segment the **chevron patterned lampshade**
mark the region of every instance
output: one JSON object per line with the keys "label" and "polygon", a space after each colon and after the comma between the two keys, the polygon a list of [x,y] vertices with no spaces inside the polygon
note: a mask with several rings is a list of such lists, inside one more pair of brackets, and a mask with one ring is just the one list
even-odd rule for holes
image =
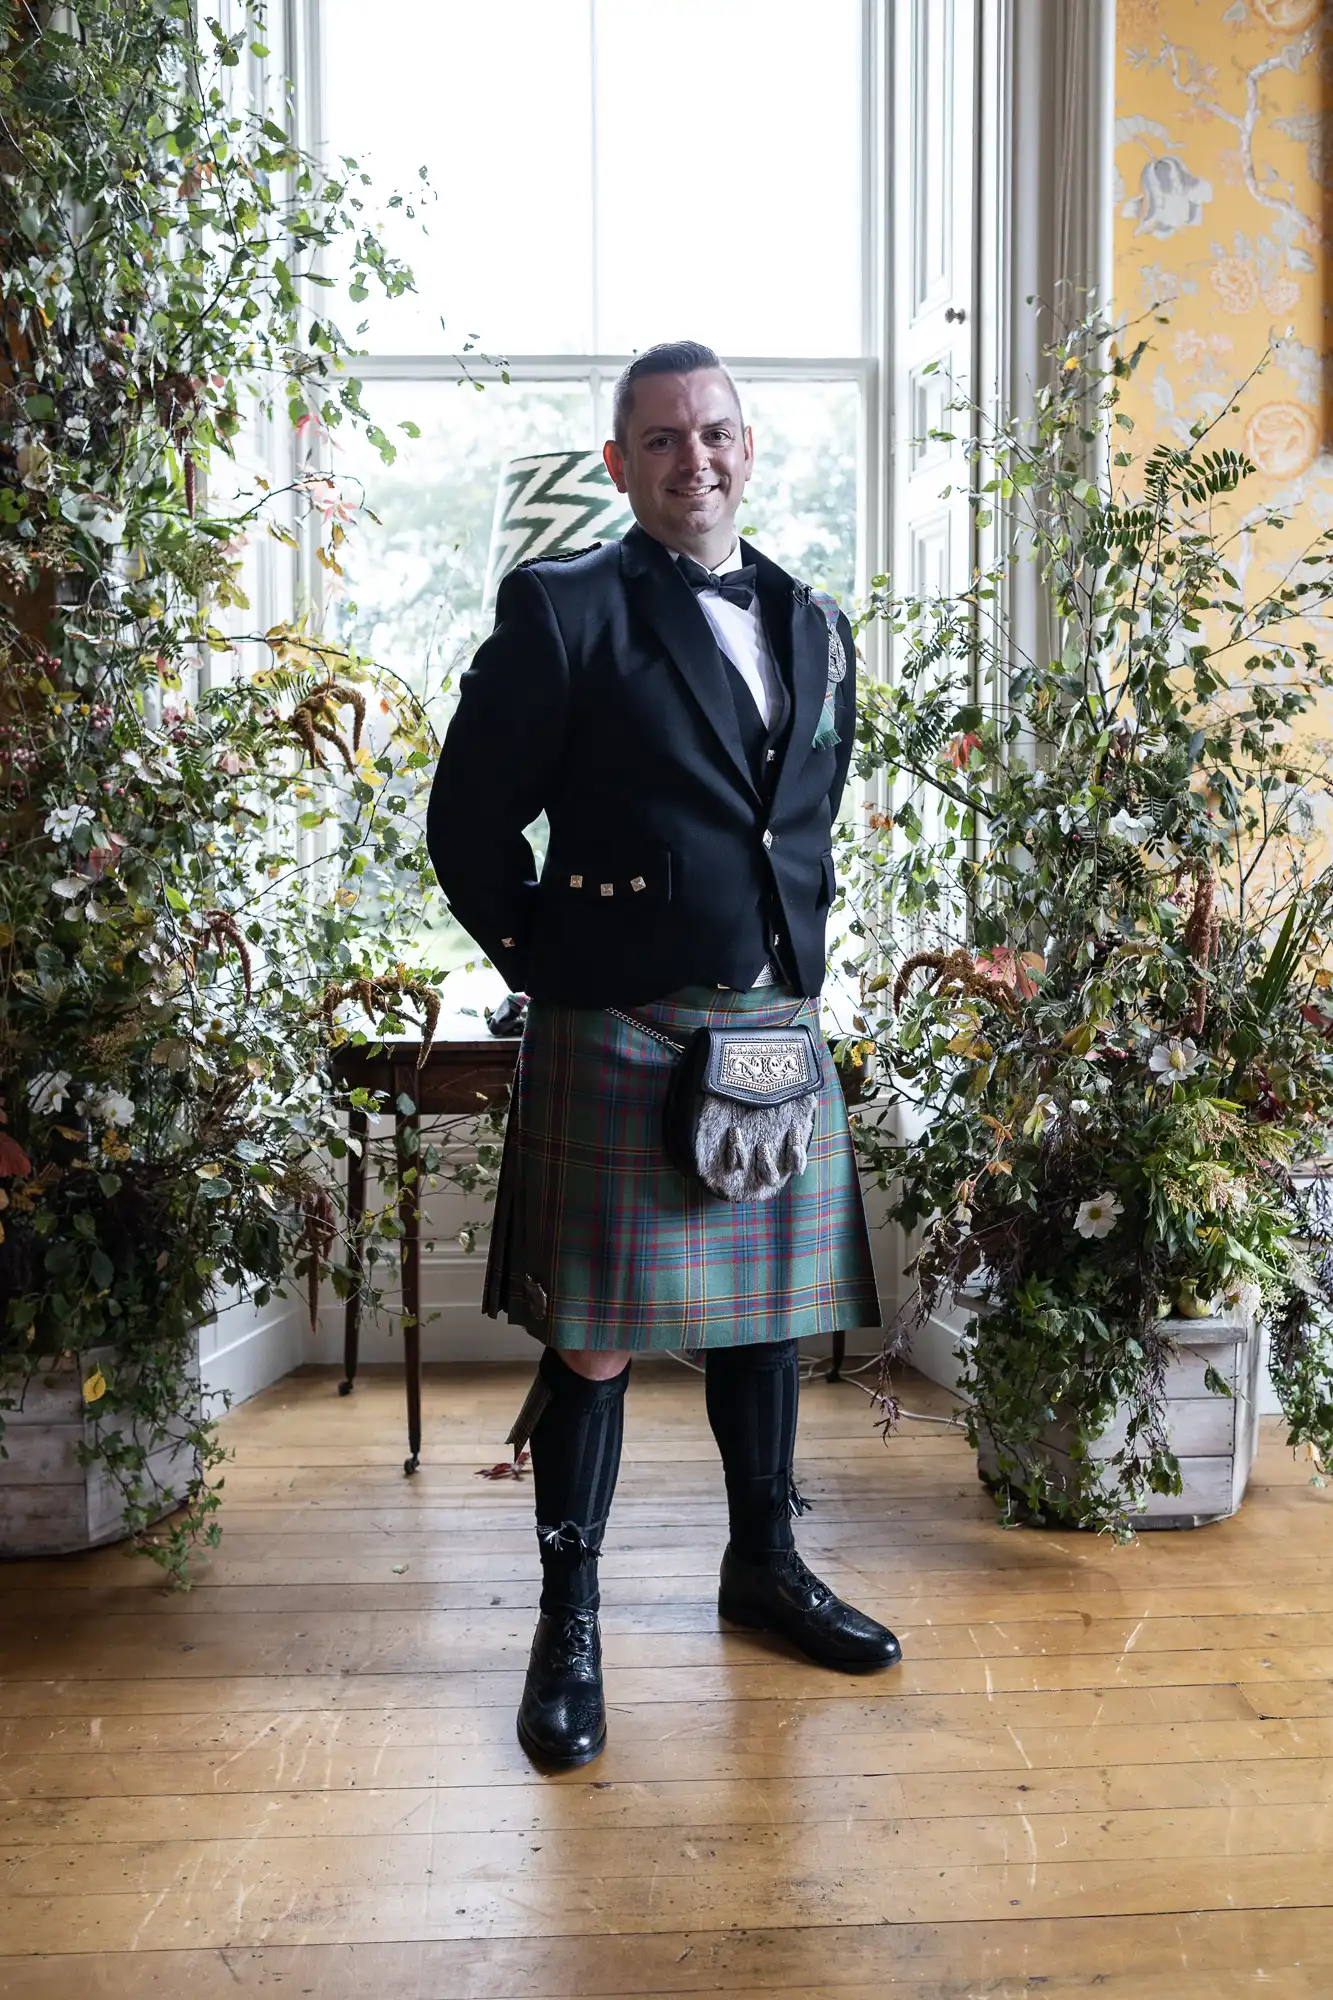
{"label": "chevron patterned lampshade", "polygon": [[579,450],[531,455],[509,461],[502,468],[491,535],[483,607],[489,613],[501,579],[519,563],[617,538],[633,523],[627,500],[615,488],[597,451]]}

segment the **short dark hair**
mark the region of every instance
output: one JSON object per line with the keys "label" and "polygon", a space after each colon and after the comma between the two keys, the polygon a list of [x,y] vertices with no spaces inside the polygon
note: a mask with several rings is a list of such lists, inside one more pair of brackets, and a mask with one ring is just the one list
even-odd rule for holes
{"label": "short dark hair", "polygon": [[617,444],[623,444],[627,424],[633,405],[635,383],[644,376],[667,374],[686,374],[704,370],[718,370],[723,373],[735,397],[738,413],[741,409],[739,393],[730,372],[712,348],[693,340],[659,343],[643,351],[628,363],[617,380],[613,398],[613,434]]}

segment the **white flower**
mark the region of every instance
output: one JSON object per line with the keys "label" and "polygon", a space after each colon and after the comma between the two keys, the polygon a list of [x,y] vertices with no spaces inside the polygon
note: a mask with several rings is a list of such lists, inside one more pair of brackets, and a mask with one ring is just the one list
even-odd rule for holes
{"label": "white flower", "polygon": [[1112,1231],[1123,1210],[1122,1205],[1113,1192],[1105,1191],[1099,1195],[1083,1202],[1080,1207],[1074,1225],[1077,1232],[1086,1239],[1104,1238]]}
{"label": "white flower", "polygon": [[1164,1042],[1159,1042],[1150,1055],[1149,1068],[1154,1075],[1174,1083],[1192,1076],[1199,1066],[1200,1056],[1194,1040],[1172,1038]]}
{"label": "white flower", "polygon": [[67,840],[78,830],[92,824],[96,817],[95,810],[89,804],[82,803],[73,805],[57,807],[48,812],[44,821],[45,832],[56,840]]}
{"label": "white flower", "polygon": [[136,1109],[133,1100],[125,1093],[112,1089],[90,1093],[85,1102],[83,1109],[87,1115],[111,1126],[122,1128],[132,1124]]}
{"label": "white flower", "polygon": [[1110,820],[1107,830],[1110,835],[1137,845],[1142,843],[1152,832],[1152,820],[1146,817],[1134,815],[1122,808]]}
{"label": "white flower", "polygon": [[38,1116],[60,1111],[63,1106],[71,1079],[70,1073],[62,1070],[41,1073],[30,1080],[27,1086],[27,1096],[32,1109]]}
{"label": "white flower", "polygon": [[1261,1308],[1263,1295],[1259,1285],[1251,1281],[1226,1287],[1221,1297],[1221,1303],[1241,1318],[1248,1320],[1254,1318]]}

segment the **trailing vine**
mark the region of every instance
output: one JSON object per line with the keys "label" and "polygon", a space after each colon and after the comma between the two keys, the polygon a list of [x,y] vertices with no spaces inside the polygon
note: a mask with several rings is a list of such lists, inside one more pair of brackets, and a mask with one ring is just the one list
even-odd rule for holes
{"label": "trailing vine", "polygon": [[[325,309],[321,253],[338,244],[355,296],[408,289],[411,273],[383,250],[354,161],[325,170],[293,141],[289,105],[237,106],[237,71],[267,60],[261,5],[228,37],[184,0],[0,0],[0,1156],[0,1426],[37,1371],[75,1367],[93,1424],[89,1453],[122,1487],[127,1528],[179,1580],[195,1540],[216,1541],[218,1439],[194,1383],[197,1328],[229,1296],[265,1304],[291,1272],[312,1282],[336,1252],[327,1167],[347,1150],[324,1067],[331,1040],[403,1031],[395,1011],[407,991],[433,1012],[432,975],[409,976],[400,962],[431,882],[416,812],[436,749],[419,704],[365,661],[323,641],[309,615],[252,632],[244,578],[247,542],[269,536],[284,550],[308,531],[332,570],[354,507],[300,460],[305,441],[359,423],[388,459],[394,447],[364,411],[347,341]],[[246,480],[230,454],[256,418],[288,426],[298,444],[290,481]],[[335,989],[371,997],[373,1018],[357,1029],[324,1002]],[[162,1492],[152,1462],[174,1443],[192,1468],[184,1484]],[[186,1511],[153,1529],[173,1501]]]}
{"label": "trailing vine", "polygon": [[[957,1303],[973,1314],[960,1354],[972,1437],[994,1447],[1005,1510],[1128,1532],[1150,1495],[1182,1490],[1166,1419],[1167,1317],[1226,1309],[1267,1320],[1289,1436],[1321,1469],[1333,1455],[1333,1243],[1317,1190],[1333,1149],[1333,872],[1327,852],[1333,773],[1315,716],[1333,681],[1325,644],[1333,589],[1333,535],[1293,552],[1276,583],[1244,588],[1251,536],[1286,525],[1248,491],[1256,469],[1209,426],[1137,459],[1121,393],[1145,353],[1094,316],[1059,342],[1034,409],[991,429],[971,411],[972,504],[980,526],[1006,525],[998,558],[956,598],[896,597],[881,578],[868,612],[893,630],[895,680],[869,690],[860,727],[859,770],[892,792],[845,844],[864,1038],[876,1047],[879,1111],[861,1115],[860,1143],[900,1225],[920,1233],[914,1317]],[[1018,564],[1034,564],[1050,609],[1054,656],[1025,657],[1009,606]],[[1127,1426],[1123,1445],[1103,1441],[1117,1414]],[[1101,449],[1107,477],[1087,476]]]}

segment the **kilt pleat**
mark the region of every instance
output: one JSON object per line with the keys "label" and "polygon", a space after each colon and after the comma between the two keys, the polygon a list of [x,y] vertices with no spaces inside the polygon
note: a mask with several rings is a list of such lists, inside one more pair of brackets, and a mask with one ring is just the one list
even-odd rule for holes
{"label": "kilt pleat", "polygon": [[674,1056],[651,1038],[603,1010],[531,1003],[504,1149],[485,1293],[485,1311],[520,1324],[548,1344],[567,1349],[644,1350],[753,1344],[878,1324],[880,1316],[862,1198],[841,1089],[820,1029],[817,1006],[771,987],[748,993],[691,989],[630,1011],[682,1041],[698,1027],[732,1025],[740,1014],[755,1027],[806,1021],[823,1056],[823,1076],[806,1170],[769,1201],[729,1204],[671,1166],[662,1139],[663,1102]]}

